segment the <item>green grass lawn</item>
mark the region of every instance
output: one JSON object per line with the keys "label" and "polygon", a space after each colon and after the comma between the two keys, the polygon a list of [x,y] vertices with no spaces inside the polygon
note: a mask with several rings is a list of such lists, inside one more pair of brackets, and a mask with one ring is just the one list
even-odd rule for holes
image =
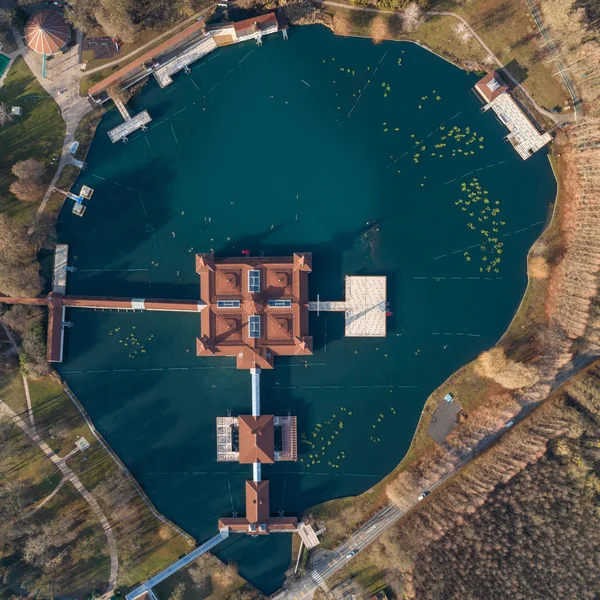
{"label": "green grass lawn", "polygon": [[[540,105],[549,110],[568,101],[569,97],[565,88],[554,74],[555,70],[548,62],[548,58],[544,55],[537,29],[524,3],[508,0],[470,0],[464,3],[453,0],[439,0],[432,2],[431,10],[453,12],[465,18],[508,69],[526,88]],[[453,28],[458,23],[454,17],[429,17],[415,33],[404,33],[400,18],[387,16],[390,38],[417,40],[434,51],[460,64],[482,63],[485,53],[477,41],[472,39],[463,44]],[[333,15],[342,13],[348,20],[351,35],[370,35],[370,26],[376,14],[345,10],[325,5],[325,11]],[[336,0],[346,3],[350,0]]]}
{"label": "green grass lawn", "polygon": [[60,155],[66,126],[60,114],[59,107],[40,85],[22,58],[20,56],[13,64],[3,86],[0,90],[0,101],[11,106],[15,105],[23,107],[23,117],[17,117],[0,128],[0,211],[7,214],[19,224],[26,225],[30,222],[32,215],[37,207],[37,203],[24,203],[16,199],[9,191],[9,186],[15,179],[11,172],[11,168],[16,162],[29,158],[34,158],[49,166],[47,176],[49,182],[55,169],[51,164],[51,157]]}
{"label": "green grass lawn", "polygon": [[24,391],[22,378],[19,371],[16,367],[15,369],[0,372],[0,398],[11,408],[16,412],[20,414],[27,410],[27,406]]}

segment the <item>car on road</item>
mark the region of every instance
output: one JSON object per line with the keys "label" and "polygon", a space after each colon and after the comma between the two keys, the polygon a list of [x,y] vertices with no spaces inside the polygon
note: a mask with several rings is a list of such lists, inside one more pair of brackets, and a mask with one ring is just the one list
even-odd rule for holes
{"label": "car on road", "polygon": [[513,419],[510,419],[505,425],[506,428],[509,428],[513,426],[515,422]]}
{"label": "car on road", "polygon": [[358,549],[355,549],[345,555],[346,560],[347,559],[350,559],[356,555],[359,551]]}
{"label": "car on road", "polygon": [[424,498],[430,494],[430,491],[424,491],[423,493],[419,495],[418,500],[419,501],[423,500]]}

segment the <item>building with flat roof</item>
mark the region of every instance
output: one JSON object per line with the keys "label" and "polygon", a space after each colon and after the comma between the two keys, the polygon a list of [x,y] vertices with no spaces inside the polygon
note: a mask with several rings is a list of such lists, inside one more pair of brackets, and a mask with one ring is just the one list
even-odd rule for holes
{"label": "building with flat roof", "polygon": [[511,144],[524,161],[551,141],[552,137],[548,132],[540,133],[535,125],[511,95],[507,86],[496,71],[489,73],[473,86],[485,103],[482,110],[486,111],[491,108],[500,120],[511,132],[505,137]]}
{"label": "building with flat roof", "polygon": [[310,253],[296,253],[290,257],[263,257],[217,258],[212,253],[196,255],[196,270],[200,276],[200,297],[205,306],[201,314],[201,336],[197,341],[197,356],[235,356],[238,369],[272,369],[274,358],[278,356],[312,355],[312,337],[308,335],[308,275],[312,270],[312,257]]}

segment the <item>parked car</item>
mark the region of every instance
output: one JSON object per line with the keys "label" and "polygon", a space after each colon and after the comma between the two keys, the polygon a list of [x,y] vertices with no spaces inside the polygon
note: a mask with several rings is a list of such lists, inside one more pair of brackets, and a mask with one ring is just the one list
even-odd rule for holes
{"label": "parked car", "polygon": [[450,403],[452,402],[454,398],[453,394],[449,393],[448,393],[444,396],[444,400],[448,403]]}
{"label": "parked car", "polygon": [[418,500],[420,501],[424,499],[424,498],[430,494],[430,491],[424,491],[423,493],[419,495]]}
{"label": "parked car", "polygon": [[346,559],[350,559],[356,555],[359,551],[358,549],[354,549],[345,556]]}
{"label": "parked car", "polygon": [[514,425],[515,421],[512,419],[505,424],[506,429],[507,428],[509,428]]}

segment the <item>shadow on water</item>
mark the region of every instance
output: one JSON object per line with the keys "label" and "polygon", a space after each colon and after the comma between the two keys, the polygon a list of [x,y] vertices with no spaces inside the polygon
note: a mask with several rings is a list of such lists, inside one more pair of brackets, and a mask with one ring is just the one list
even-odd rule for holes
{"label": "shadow on water", "polygon": [[[381,273],[363,268],[359,273],[346,273],[344,267],[344,254],[352,250],[357,241],[373,231],[377,231],[386,218],[382,218],[350,231],[336,233],[331,240],[318,244],[304,244],[300,247],[296,244],[290,245],[269,243],[269,237],[282,232],[294,221],[288,221],[260,233],[240,237],[224,246],[216,255],[226,257],[239,255],[239,248],[250,251],[251,256],[289,256],[296,252],[310,252],[312,257],[313,270],[309,278],[309,300],[316,300],[318,294],[321,300],[342,300],[344,296],[344,275],[386,275],[396,281],[396,276],[393,272]],[[313,337],[313,350],[320,350],[327,341],[332,342],[343,337],[344,327],[332,327],[326,336],[321,323],[317,324],[313,331],[313,322],[312,318],[310,330]],[[339,321],[344,322],[340,316]]]}

